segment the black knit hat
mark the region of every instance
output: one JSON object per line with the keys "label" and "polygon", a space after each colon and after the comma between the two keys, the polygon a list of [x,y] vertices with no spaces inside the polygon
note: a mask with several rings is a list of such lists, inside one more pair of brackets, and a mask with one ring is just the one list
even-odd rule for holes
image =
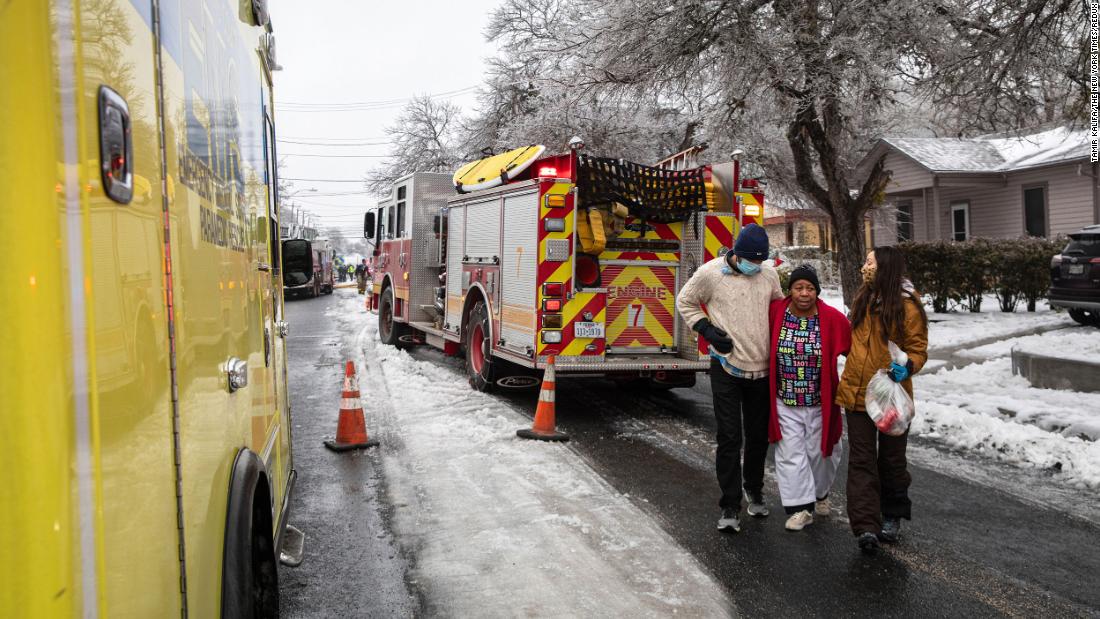
{"label": "black knit hat", "polygon": [[791,273],[788,282],[788,288],[793,287],[796,281],[803,280],[809,281],[815,288],[818,294],[822,292],[817,273],[813,266],[809,264],[802,264],[795,268]]}
{"label": "black knit hat", "polygon": [[769,240],[765,229],[754,223],[750,223],[741,230],[734,245],[733,252],[736,256],[748,259],[764,260],[768,258],[769,250]]}

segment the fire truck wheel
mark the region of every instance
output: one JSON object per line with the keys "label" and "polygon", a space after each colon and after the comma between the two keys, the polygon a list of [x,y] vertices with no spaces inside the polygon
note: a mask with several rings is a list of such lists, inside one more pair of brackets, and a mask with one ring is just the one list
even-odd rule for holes
{"label": "fire truck wheel", "polygon": [[379,323],[378,328],[380,340],[385,344],[401,348],[405,346],[400,338],[407,332],[407,325],[394,321],[394,299],[392,287],[388,287],[382,292],[378,310]]}
{"label": "fire truck wheel", "polygon": [[475,304],[470,313],[465,345],[466,353],[466,365],[467,373],[471,386],[478,391],[489,391],[493,388],[496,378],[497,362],[491,355],[491,322],[484,302],[480,301]]}

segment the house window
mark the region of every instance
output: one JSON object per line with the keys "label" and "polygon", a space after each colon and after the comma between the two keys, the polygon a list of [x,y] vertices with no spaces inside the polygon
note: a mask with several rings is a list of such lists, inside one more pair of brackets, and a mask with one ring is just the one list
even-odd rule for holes
{"label": "house window", "polygon": [[905,242],[913,240],[913,220],[912,216],[913,208],[912,201],[906,201],[902,202],[898,202],[896,207],[897,211],[896,217],[897,227],[897,238],[898,242]]}
{"label": "house window", "polygon": [[969,222],[969,201],[951,202],[952,226],[952,238],[956,241],[965,241],[970,237]]}
{"label": "house window", "polygon": [[794,245],[794,226],[793,222],[787,222],[785,225],[785,229],[786,245],[789,247]]}
{"label": "house window", "polygon": [[1028,236],[1043,237],[1047,236],[1047,228],[1046,221],[1047,217],[1046,194],[1045,187],[1024,188],[1024,209],[1025,231]]}

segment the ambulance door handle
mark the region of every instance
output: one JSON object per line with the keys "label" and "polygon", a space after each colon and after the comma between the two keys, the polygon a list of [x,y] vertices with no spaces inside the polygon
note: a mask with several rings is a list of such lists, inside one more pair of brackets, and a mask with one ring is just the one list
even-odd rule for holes
{"label": "ambulance door handle", "polygon": [[266,272],[270,272],[271,269],[270,266],[264,263],[258,263],[257,267],[258,271]]}
{"label": "ambulance door handle", "polygon": [[227,386],[230,394],[248,385],[248,363],[236,357],[232,357],[223,365],[227,380]]}
{"label": "ambulance door handle", "polygon": [[101,178],[105,194],[114,201],[121,204],[129,204],[133,198],[134,181],[133,174],[134,168],[131,120],[128,105],[124,98],[112,89],[104,85],[99,87],[98,110]]}
{"label": "ambulance door handle", "polygon": [[275,326],[276,334],[281,338],[286,338],[288,334],[289,330],[289,324],[285,321],[276,321]]}

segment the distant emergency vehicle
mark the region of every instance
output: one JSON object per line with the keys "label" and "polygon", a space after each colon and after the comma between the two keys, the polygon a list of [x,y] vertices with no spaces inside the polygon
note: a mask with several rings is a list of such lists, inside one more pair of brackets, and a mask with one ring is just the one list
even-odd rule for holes
{"label": "distant emergency vehicle", "polygon": [[296,294],[303,293],[312,298],[324,294],[331,294],[335,286],[334,267],[335,253],[328,238],[319,238],[312,241],[304,239],[289,239],[282,241],[283,273],[284,286],[287,294]]}
{"label": "distant emergency vehicle", "polygon": [[740,225],[763,220],[763,195],[757,186],[741,189],[737,162],[685,170],[667,170],[573,152],[542,157],[543,148],[532,146],[464,166],[456,175],[416,172],[396,181],[390,196],[365,216],[365,236],[374,242],[373,275],[368,306],[378,312],[381,341],[397,346],[426,342],[456,356],[464,352],[469,381],[478,390],[529,383],[530,370],[542,369],[553,355],[558,374],[642,378],[659,387],[691,386],[697,372],[710,367],[705,343],[675,313],[675,295],[699,265],[731,248]]}
{"label": "distant emergency vehicle", "polygon": [[264,0],[16,2],[0,3],[0,205],[0,322],[6,327],[0,354],[0,461],[3,465],[0,589],[0,617],[252,617],[278,612],[278,557],[295,476],[291,452],[278,213],[272,81],[274,45]]}

